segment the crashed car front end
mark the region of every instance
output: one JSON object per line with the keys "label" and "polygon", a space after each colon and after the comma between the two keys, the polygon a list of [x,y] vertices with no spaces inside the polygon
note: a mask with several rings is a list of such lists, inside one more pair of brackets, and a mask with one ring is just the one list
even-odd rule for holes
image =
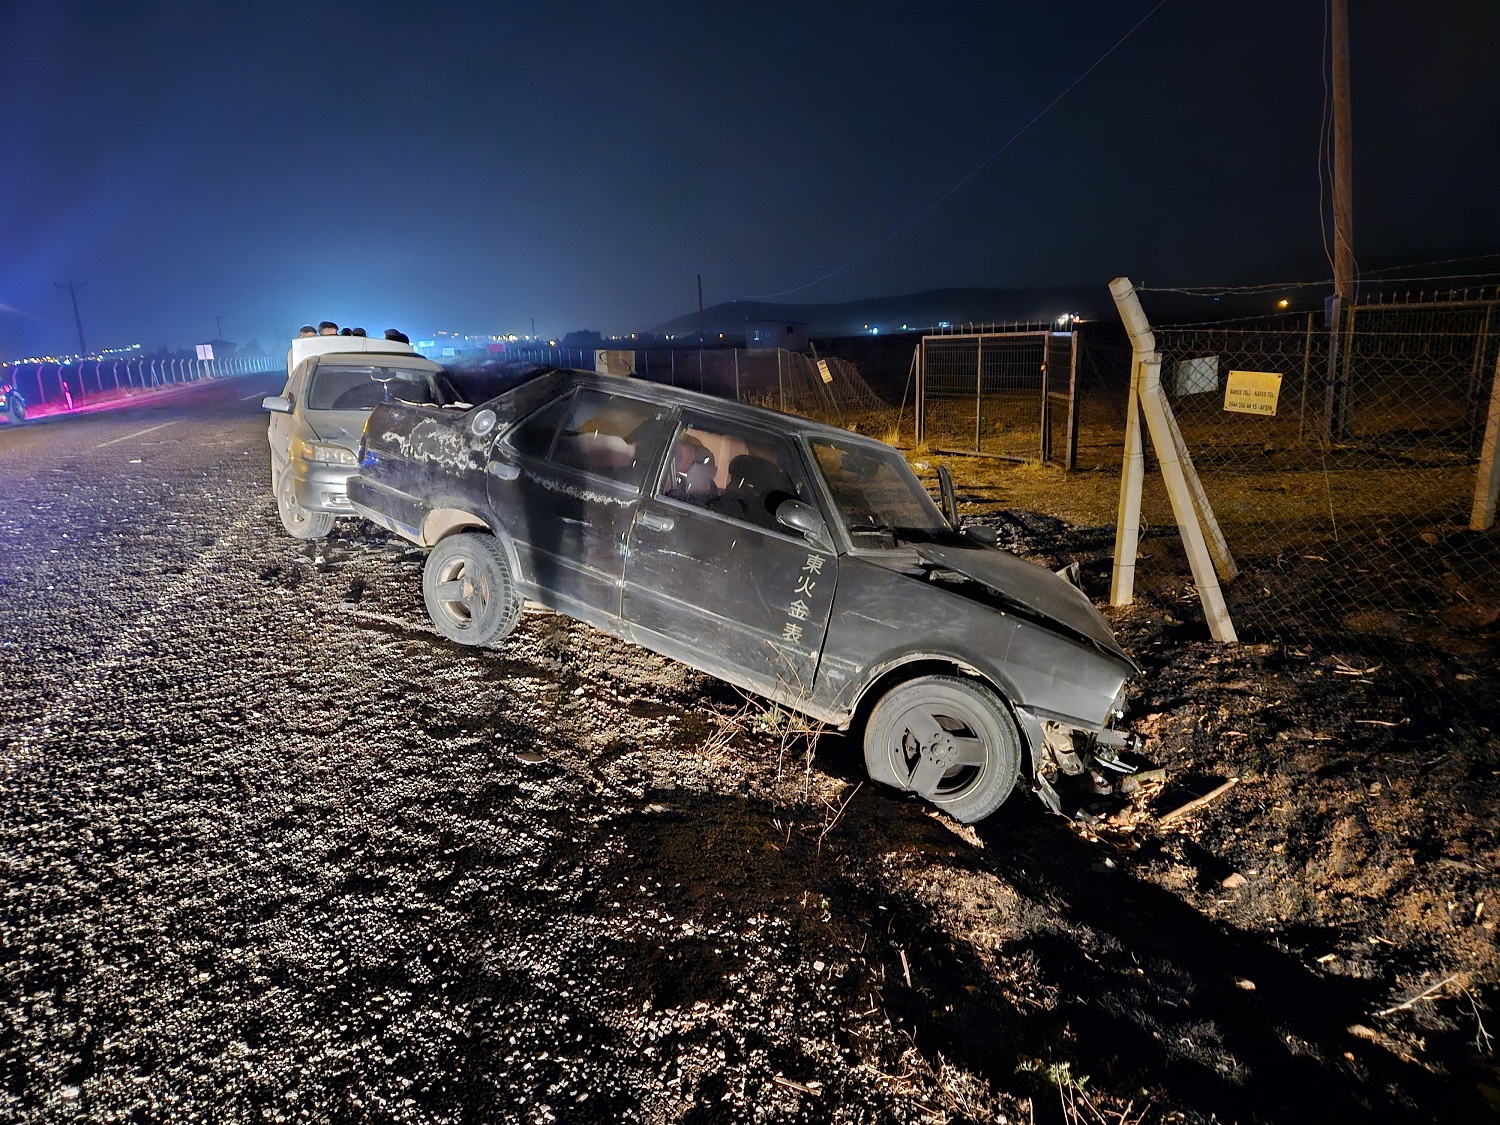
{"label": "crashed car front end", "polygon": [[1135,768],[1122,756],[1139,747],[1139,739],[1116,726],[1123,717],[1127,682],[1139,669],[1118,644],[1109,625],[1083,592],[1069,579],[953,529],[895,450],[868,449],[862,441],[838,439],[811,443],[851,550],[841,559],[839,589],[819,669],[817,698],[827,703],[830,719],[843,725],[888,683],[924,667],[949,665],[959,674],[986,683],[1007,702],[1028,743],[1032,787],[1054,811],[1060,808],[1051,778],[1093,772],[1129,772]]}

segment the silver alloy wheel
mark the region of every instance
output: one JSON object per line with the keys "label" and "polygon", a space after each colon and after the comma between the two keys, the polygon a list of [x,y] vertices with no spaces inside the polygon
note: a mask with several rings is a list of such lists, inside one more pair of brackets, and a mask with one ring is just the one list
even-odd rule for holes
{"label": "silver alloy wheel", "polygon": [[1021,762],[1021,732],[1004,703],[983,684],[953,676],[922,676],[891,688],[871,711],[865,730],[864,748],[867,770],[874,780],[914,792],[964,823],[980,820],[998,808],[1015,786]]}
{"label": "silver alloy wheel", "polygon": [[295,497],[291,472],[289,467],[274,476],[273,482],[279,514],[285,530],[295,538],[306,540],[320,539],[326,537],[332,529],[334,518],[332,514],[313,511],[302,506]]}

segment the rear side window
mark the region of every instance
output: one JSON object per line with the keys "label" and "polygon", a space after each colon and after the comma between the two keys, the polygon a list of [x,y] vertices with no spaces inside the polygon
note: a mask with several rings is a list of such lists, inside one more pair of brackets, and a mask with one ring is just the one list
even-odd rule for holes
{"label": "rear side window", "polygon": [[776,510],[786,499],[807,499],[807,492],[785,443],[758,432],[710,420],[698,421],[689,417],[679,431],[658,486],[658,495],[698,506],[721,515],[769,530],[782,531],[775,517]]}
{"label": "rear side window", "polygon": [[666,429],[664,408],[623,396],[584,389],[571,397],[555,401],[520,424],[509,437],[509,444],[520,454],[545,458],[559,465],[638,486],[654,459]]}
{"label": "rear side window", "polygon": [[552,402],[534,413],[515,428],[508,437],[507,442],[520,454],[545,458],[550,454],[555,436],[561,421],[570,411],[573,397],[569,396]]}

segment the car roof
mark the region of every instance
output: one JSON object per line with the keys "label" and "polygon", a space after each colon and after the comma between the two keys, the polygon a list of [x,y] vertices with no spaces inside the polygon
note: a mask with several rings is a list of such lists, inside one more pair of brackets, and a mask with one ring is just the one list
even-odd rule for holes
{"label": "car roof", "polygon": [[416,355],[416,349],[410,345],[388,340],[357,336],[330,336],[297,337],[291,341],[291,367],[296,366],[311,356],[324,356],[333,353],[374,353]]}
{"label": "car roof", "polygon": [[356,354],[340,353],[328,354],[318,357],[318,367],[345,365],[354,365],[366,367],[386,361],[398,361],[401,367],[437,372],[444,371],[441,365],[421,355],[412,353],[402,353],[394,354],[379,352],[365,352]]}
{"label": "car roof", "polygon": [[572,385],[629,395],[664,405],[684,406],[723,418],[743,421],[781,432],[857,443],[880,449],[893,448],[878,439],[802,417],[681,388],[635,378],[605,375],[576,369],[542,373],[539,378],[562,376]]}

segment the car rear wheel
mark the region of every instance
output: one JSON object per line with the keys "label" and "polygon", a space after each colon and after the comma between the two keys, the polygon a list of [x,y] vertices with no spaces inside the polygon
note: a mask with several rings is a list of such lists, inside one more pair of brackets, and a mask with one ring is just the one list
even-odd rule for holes
{"label": "car rear wheel", "polygon": [[273,481],[280,519],[286,531],[294,537],[306,540],[320,539],[326,537],[332,529],[334,518],[333,514],[313,511],[304,507],[297,501],[293,487],[292,475],[289,468],[273,475]]}
{"label": "car rear wheel", "polygon": [[971,680],[935,675],[916,678],[891,688],[871,711],[863,738],[866,766],[871,779],[902,789],[913,791],[960,821],[972,824],[997,810],[1016,786],[1022,755],[1022,734],[1004,702],[989,689]]}
{"label": "car rear wheel", "polygon": [[446,537],[432,549],[423,570],[423,593],[427,610],[436,629],[446,638],[465,645],[487,645],[508,635],[518,623],[524,601],[516,586],[500,543],[490,534],[467,532]]}
{"label": "car rear wheel", "polygon": [[19,424],[24,422],[26,417],[26,409],[24,404],[12,398],[8,404],[8,412],[11,423]]}

